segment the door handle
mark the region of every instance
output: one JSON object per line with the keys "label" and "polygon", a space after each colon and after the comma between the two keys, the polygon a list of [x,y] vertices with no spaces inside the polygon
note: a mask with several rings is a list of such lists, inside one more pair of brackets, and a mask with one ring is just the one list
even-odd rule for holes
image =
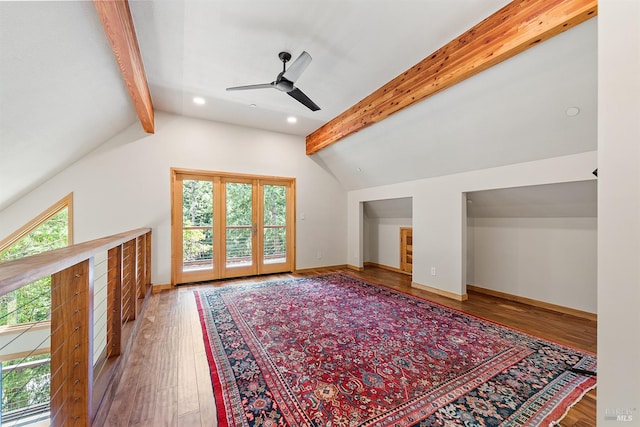
{"label": "door handle", "polygon": [[256,235],[257,235],[257,225],[255,222],[253,225],[253,234]]}

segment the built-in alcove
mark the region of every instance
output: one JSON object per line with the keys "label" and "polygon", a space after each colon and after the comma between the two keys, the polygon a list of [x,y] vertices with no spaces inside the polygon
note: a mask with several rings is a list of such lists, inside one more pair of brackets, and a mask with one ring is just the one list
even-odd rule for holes
{"label": "built-in alcove", "polygon": [[472,192],[467,193],[466,274],[467,284],[494,291],[591,313],[597,313],[597,186],[595,180]]}
{"label": "built-in alcove", "polygon": [[363,211],[364,227],[363,231],[364,243],[364,264],[376,265],[400,271],[401,267],[400,256],[400,232],[401,228],[412,227],[413,209],[412,197],[370,201],[363,202]]}

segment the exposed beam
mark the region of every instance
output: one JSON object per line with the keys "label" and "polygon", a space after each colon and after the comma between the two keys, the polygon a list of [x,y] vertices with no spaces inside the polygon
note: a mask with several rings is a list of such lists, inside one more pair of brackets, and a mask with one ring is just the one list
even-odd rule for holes
{"label": "exposed beam", "polygon": [[149,133],[154,133],[154,113],[152,101],[140,52],[128,0],[94,0],[94,4],[97,10],[107,37],[111,46],[139,119],[145,131]]}
{"label": "exposed beam", "polygon": [[515,0],[427,57],[306,137],[306,153],[310,155],[362,129],[380,121],[409,106],[456,84],[488,68],[577,25],[597,15],[597,0]]}

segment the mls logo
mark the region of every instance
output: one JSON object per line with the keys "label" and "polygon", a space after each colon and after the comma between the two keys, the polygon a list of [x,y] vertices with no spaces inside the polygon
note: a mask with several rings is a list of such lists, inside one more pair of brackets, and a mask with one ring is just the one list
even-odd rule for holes
{"label": "mls logo", "polygon": [[633,422],[633,413],[637,408],[630,409],[632,408],[606,408],[605,413],[604,420],[623,422]]}

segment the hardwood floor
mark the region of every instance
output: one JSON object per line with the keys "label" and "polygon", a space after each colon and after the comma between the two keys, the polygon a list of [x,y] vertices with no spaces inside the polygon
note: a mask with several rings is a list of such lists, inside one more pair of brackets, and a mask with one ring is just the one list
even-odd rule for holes
{"label": "hardwood floor", "polygon": [[[175,289],[152,295],[134,346],[121,380],[105,425],[110,426],[176,426],[183,427],[216,425],[216,411],[193,289],[199,286],[222,286],[230,282],[269,280],[279,277],[296,277],[343,270],[322,270],[290,274],[181,286]],[[362,272],[346,271],[363,279],[409,293],[549,339],[589,351],[596,352],[596,322],[486,295],[472,293],[467,301],[459,302],[410,287],[411,280],[409,276],[369,266]],[[584,427],[596,425],[596,391],[592,390],[574,407],[559,424],[564,427]]]}

